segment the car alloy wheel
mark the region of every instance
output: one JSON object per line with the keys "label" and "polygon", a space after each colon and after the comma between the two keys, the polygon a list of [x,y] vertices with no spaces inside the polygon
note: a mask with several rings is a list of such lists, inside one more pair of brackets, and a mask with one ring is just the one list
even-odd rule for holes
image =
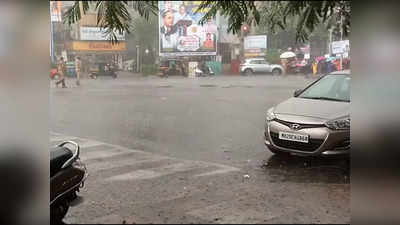
{"label": "car alloy wheel", "polygon": [[274,76],[279,75],[281,74],[281,70],[278,69],[274,69],[272,72],[272,73]]}
{"label": "car alloy wheel", "polygon": [[246,69],[245,72],[246,75],[252,75],[253,73],[251,69]]}

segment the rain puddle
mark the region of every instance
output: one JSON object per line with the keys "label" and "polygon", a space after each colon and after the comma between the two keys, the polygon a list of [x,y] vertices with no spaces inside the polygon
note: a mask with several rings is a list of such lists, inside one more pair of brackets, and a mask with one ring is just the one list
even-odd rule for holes
{"label": "rain puddle", "polygon": [[281,156],[273,155],[267,160],[263,160],[261,167],[262,170],[266,172],[267,178],[272,182],[284,182],[307,183],[326,183],[343,184],[350,183],[350,164],[348,159],[342,158],[317,158],[311,157]]}

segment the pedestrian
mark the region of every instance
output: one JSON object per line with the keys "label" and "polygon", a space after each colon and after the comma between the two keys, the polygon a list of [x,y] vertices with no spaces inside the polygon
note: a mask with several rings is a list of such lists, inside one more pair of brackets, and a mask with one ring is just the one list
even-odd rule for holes
{"label": "pedestrian", "polygon": [[75,67],[76,77],[77,81],[76,79],[76,83],[79,87],[80,84],[80,80],[81,70],[82,65],[80,57],[79,56],[75,58]]}
{"label": "pedestrian", "polygon": [[314,77],[317,73],[317,67],[318,63],[317,62],[315,58],[312,64],[312,73]]}
{"label": "pedestrian", "polygon": [[333,72],[333,63],[330,61],[328,61],[327,64],[327,73],[329,73]]}
{"label": "pedestrian", "polygon": [[57,69],[60,76],[60,79],[56,82],[56,86],[57,88],[60,83],[62,84],[62,88],[66,88],[67,87],[65,83],[66,66],[64,61],[63,57],[61,57],[58,63]]}
{"label": "pedestrian", "polygon": [[319,64],[321,64],[321,74],[326,74],[327,72],[327,64],[325,59],[321,59],[323,60],[320,60]]}
{"label": "pedestrian", "polygon": [[186,66],[186,62],[184,61],[182,61],[181,64],[182,75],[184,76],[188,76],[187,73]]}
{"label": "pedestrian", "polygon": [[342,70],[340,66],[340,60],[336,59],[334,62],[335,67],[336,71],[341,71]]}

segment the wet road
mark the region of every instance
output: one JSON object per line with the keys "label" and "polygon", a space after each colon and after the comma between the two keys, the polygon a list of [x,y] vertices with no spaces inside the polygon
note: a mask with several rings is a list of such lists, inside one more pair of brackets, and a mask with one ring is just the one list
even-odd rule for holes
{"label": "wet road", "polygon": [[66,89],[51,87],[51,144],[66,138],[75,140],[82,144],[82,158],[87,164],[90,174],[86,186],[81,193],[84,201],[71,209],[64,221],[68,223],[160,223],[349,223],[350,219],[350,192],[348,163],[341,159],[324,159],[289,157],[278,157],[265,150],[263,143],[263,126],[266,109],[290,97],[295,90],[313,81],[302,77],[279,77],[263,76],[241,77],[224,77],[193,79],[174,77],[163,79],[151,77],[136,78],[123,75],[115,80],[106,77],[96,80],[82,80],[82,86],[76,88],[71,80],[71,87]]}

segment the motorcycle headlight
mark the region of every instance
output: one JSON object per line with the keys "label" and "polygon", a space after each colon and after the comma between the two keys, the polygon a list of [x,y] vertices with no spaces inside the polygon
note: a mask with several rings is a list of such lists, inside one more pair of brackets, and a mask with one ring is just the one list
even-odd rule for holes
{"label": "motorcycle headlight", "polygon": [[346,130],[350,129],[350,116],[344,116],[346,117],[341,117],[334,120],[329,121],[324,124],[330,129],[335,130]]}
{"label": "motorcycle headlight", "polygon": [[269,122],[275,119],[276,117],[274,113],[273,112],[274,108],[270,108],[267,112],[266,118],[266,122]]}

